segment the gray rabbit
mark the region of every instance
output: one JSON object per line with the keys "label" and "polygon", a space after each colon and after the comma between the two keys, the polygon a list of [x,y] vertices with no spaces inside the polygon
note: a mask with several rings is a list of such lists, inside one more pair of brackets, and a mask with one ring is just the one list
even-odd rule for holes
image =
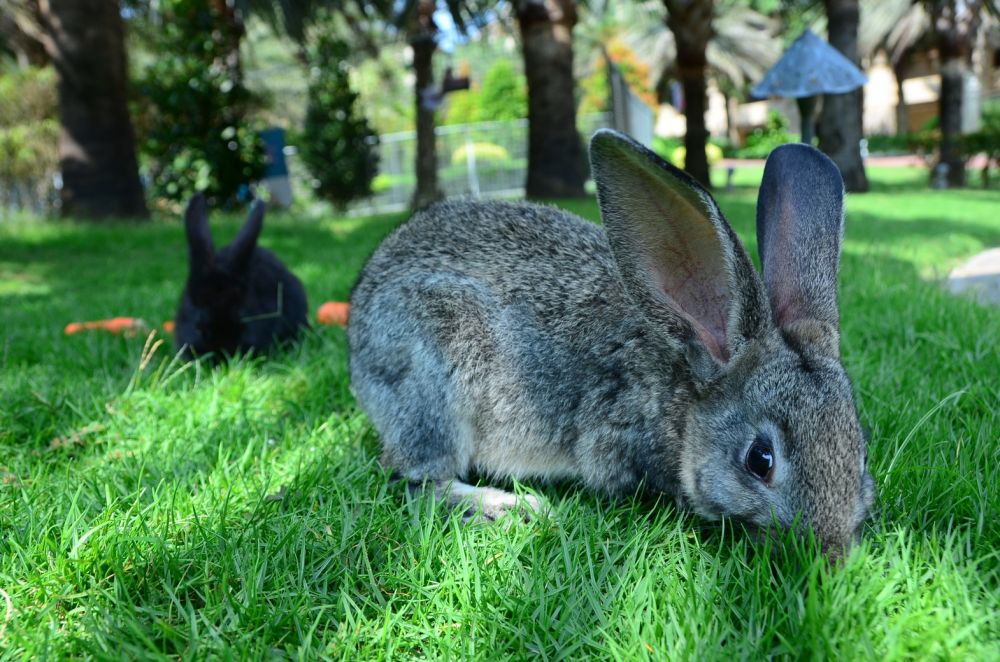
{"label": "gray rabbit", "polygon": [[355,288],[348,331],[352,388],[383,439],[383,461],[412,483],[431,482],[451,503],[470,502],[474,512],[492,519],[517,504],[513,494],[460,482],[472,474],[517,478],[574,479],[603,493],[626,494],[639,486],[675,497],[678,503],[707,518],[735,517],[753,526],[809,524],[829,554],[836,556],[852,543],[872,504],[874,489],[850,382],[840,362],[836,283],[843,224],[843,183],[837,167],[816,149],[802,144],[781,146],[770,155],[759,194],[757,232],[763,267],[763,282],[713,198],[689,176],[622,134],[602,129],[591,140],[591,158],[604,229],[557,209],[526,203],[461,201],[441,203],[416,215],[387,238],[368,261]]}

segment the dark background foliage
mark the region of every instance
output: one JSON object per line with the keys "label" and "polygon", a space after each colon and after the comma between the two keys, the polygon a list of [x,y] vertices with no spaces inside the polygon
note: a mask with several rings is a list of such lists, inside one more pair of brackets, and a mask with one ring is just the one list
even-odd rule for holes
{"label": "dark background foliage", "polygon": [[140,139],[140,151],[149,176],[149,188],[153,198],[181,203],[197,191],[205,191],[214,205],[230,206],[248,194],[245,184],[260,177],[265,161],[265,152],[255,127],[246,119],[255,101],[243,83],[239,60],[239,25],[227,25],[213,4],[187,0],[164,0],[161,4],[162,18],[158,29],[153,32],[157,50],[173,53],[171,57],[156,59],[143,71],[137,83],[137,128]]}
{"label": "dark background foliage", "polygon": [[349,46],[321,24],[316,29],[315,43],[309,55],[311,65],[307,108],[303,128],[298,142],[300,154],[312,177],[313,188],[318,196],[342,208],[355,199],[369,195],[378,166],[377,137],[364,115],[359,102],[359,95],[352,89],[347,64]]}

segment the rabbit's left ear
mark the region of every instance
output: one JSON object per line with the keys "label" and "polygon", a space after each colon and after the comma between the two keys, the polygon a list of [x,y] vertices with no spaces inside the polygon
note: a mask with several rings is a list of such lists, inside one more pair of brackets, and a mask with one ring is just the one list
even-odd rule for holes
{"label": "rabbit's left ear", "polygon": [[253,204],[247,220],[232,244],[234,259],[236,265],[241,268],[247,267],[255,249],[262,227],[265,209],[263,201],[257,200]]}
{"label": "rabbit's left ear", "polygon": [[686,337],[685,326],[694,332],[695,346],[705,349],[717,365],[725,365],[745,340],[758,336],[768,323],[767,305],[760,280],[742,246],[710,194],[694,180],[627,136],[608,130],[597,131],[591,142],[591,163],[598,191],[598,199],[608,238],[625,287],[645,316],[673,336]]}
{"label": "rabbit's left ear", "polygon": [[767,160],[758,198],[757,217],[757,234],[765,285],[775,323],[786,332],[798,336],[815,348],[837,356],[839,349],[839,319],[837,299],[837,276],[843,229],[843,181],[838,167],[819,150],[804,144],[788,144],[775,149]]}
{"label": "rabbit's left ear", "polygon": [[214,249],[212,237],[208,224],[207,202],[203,194],[199,192],[190,200],[185,213],[185,228],[189,251],[190,267],[192,271],[205,268],[211,263],[214,257]]}

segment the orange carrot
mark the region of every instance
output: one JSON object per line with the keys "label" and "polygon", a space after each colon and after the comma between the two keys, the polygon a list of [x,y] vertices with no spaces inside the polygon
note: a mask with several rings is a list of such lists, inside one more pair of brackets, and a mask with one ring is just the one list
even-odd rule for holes
{"label": "orange carrot", "polygon": [[145,322],[141,319],[130,317],[116,317],[111,319],[80,322],[74,322],[67,325],[64,330],[65,335],[72,335],[87,330],[103,330],[116,335],[134,333],[146,327]]}
{"label": "orange carrot", "polygon": [[350,304],[346,302],[341,302],[331,301],[323,304],[318,308],[316,320],[319,324],[328,325],[346,326],[349,318]]}

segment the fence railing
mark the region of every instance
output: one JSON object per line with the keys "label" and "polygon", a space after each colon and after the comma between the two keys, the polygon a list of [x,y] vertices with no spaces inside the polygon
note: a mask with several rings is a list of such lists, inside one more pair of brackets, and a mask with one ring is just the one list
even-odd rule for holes
{"label": "fence railing", "polygon": [[[441,126],[436,128],[439,185],[445,196],[510,197],[523,195],[527,171],[528,139],[528,120],[518,120]],[[374,183],[374,195],[353,205],[349,211],[356,215],[401,210],[409,207],[415,188],[416,133],[412,131],[380,135],[380,158],[379,174]],[[610,114],[594,114],[582,119],[578,128],[583,136],[587,137],[599,128],[610,126]]]}
{"label": "fence railing", "polygon": [[[436,128],[439,185],[446,196],[511,197],[523,195],[527,171],[528,120],[518,120],[441,126]],[[379,144],[380,158],[379,175],[375,178],[373,195],[352,205],[348,211],[353,215],[404,210],[410,205],[415,187],[416,133],[411,131],[381,135]],[[56,200],[58,182],[47,177],[44,181],[20,182],[0,182],[0,220],[11,212],[20,211],[42,215],[51,211]],[[585,139],[599,128],[611,126],[610,114],[594,114],[581,119],[578,128]],[[289,166],[298,183],[308,181],[303,165],[294,154],[289,154]],[[304,186],[297,186],[294,194],[304,195]]]}
{"label": "fence railing", "polygon": [[36,216],[45,216],[56,205],[58,198],[58,172],[36,179],[0,179],[0,221],[18,214],[24,214]]}

